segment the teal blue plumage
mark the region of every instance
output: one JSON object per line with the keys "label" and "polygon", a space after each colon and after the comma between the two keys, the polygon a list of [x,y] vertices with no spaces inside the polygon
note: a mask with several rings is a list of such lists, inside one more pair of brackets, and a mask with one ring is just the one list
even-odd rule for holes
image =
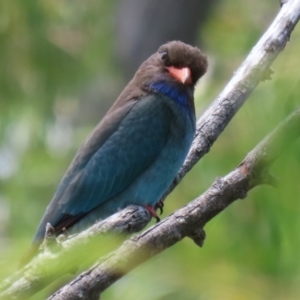
{"label": "teal blue plumage", "polygon": [[196,48],[178,41],[174,41],[161,46],[158,51],[142,64],[134,77],[102,120],[96,127],[79,150],[62,180],[40,223],[34,238],[34,244],[38,244],[43,239],[46,223],[50,223],[55,228],[57,235],[65,229],[71,232],[76,232],[91,225],[97,220],[105,218],[130,204],[154,207],[171,183],[182,164],[189,150],[195,131],[195,113],[193,97],[194,87],[199,78],[205,73],[207,66],[206,57]]}

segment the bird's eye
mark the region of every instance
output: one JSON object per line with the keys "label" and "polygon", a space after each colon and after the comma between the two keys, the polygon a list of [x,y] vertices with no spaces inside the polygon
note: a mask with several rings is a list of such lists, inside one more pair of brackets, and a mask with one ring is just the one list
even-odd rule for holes
{"label": "bird's eye", "polygon": [[161,53],[161,60],[164,61],[164,62],[166,66],[170,66],[170,62],[168,57],[168,53],[165,51]]}
{"label": "bird's eye", "polygon": [[161,53],[161,60],[165,61],[168,57],[168,53],[165,51]]}

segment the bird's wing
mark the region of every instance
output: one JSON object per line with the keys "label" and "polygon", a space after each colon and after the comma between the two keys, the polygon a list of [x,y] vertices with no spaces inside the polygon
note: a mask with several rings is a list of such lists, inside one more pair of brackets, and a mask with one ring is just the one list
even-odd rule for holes
{"label": "bird's wing", "polygon": [[[97,127],[77,154],[61,183],[54,197],[48,207],[35,238],[41,238],[47,221],[59,229],[62,224],[67,228],[75,223],[83,216],[102,203],[108,200],[124,190],[157,158],[164,144],[169,133],[169,126],[172,113],[170,109],[158,95],[148,95],[138,100],[127,109],[126,113],[114,121],[110,120],[104,121],[113,124],[108,132],[103,129],[101,124]],[[111,114],[110,118],[115,117]]]}

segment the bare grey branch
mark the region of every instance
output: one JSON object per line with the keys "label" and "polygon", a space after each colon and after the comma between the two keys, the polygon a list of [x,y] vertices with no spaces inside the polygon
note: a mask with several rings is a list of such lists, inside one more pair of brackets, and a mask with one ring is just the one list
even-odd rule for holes
{"label": "bare grey branch", "polygon": [[[64,300],[68,299],[73,300],[94,299],[93,297],[98,297],[108,287],[135,267],[171,246],[180,241],[185,237],[192,237],[196,243],[202,245],[205,235],[202,229],[206,223],[236,200],[245,198],[249,190],[260,184],[265,184],[264,175],[269,169],[272,164],[285,149],[300,136],[300,108],[290,116],[285,122],[280,125],[269,135],[252,151],[247,156],[238,167],[226,176],[222,178],[218,178],[206,192],[186,206],[180,209],[159,223],[158,223],[142,233],[133,237],[125,242],[120,248],[103,259],[87,271],[79,275],[78,277],[51,296],[49,300]],[[284,144],[280,143],[284,140]]]}

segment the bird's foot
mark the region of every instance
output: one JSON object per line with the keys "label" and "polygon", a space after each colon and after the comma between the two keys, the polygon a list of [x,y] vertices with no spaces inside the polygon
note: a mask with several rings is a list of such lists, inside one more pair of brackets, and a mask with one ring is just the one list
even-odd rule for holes
{"label": "bird's foot", "polygon": [[160,216],[163,212],[164,204],[164,202],[162,199],[160,200],[155,204],[154,208],[155,210],[159,209],[160,211]]}
{"label": "bird's foot", "polygon": [[148,205],[145,206],[145,207],[149,212],[152,217],[156,219],[157,223],[158,221],[159,223],[160,219],[157,214],[155,210],[152,206]]}

